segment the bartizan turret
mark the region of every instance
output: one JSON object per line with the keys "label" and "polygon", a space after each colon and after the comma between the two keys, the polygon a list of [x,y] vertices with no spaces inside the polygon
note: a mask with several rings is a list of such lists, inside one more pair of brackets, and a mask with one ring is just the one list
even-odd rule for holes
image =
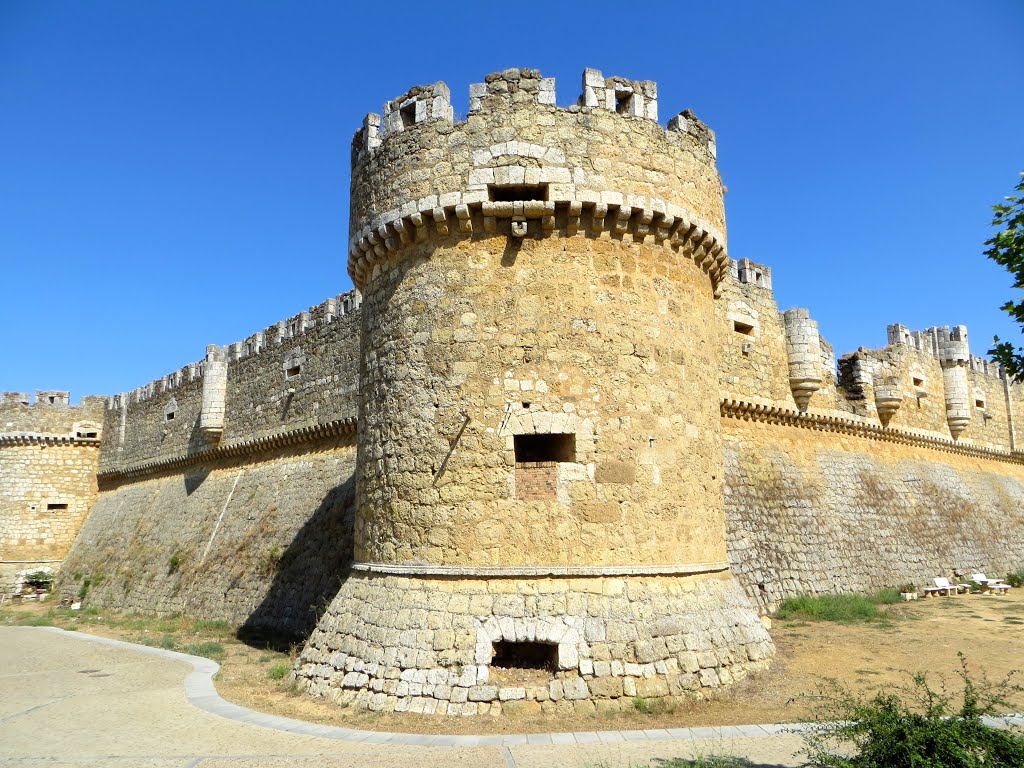
{"label": "bartizan turret", "polygon": [[819,331],[817,322],[810,317],[809,309],[789,309],[784,314],[790,385],[794,399],[800,411],[805,411],[813,394],[822,387],[822,367]]}

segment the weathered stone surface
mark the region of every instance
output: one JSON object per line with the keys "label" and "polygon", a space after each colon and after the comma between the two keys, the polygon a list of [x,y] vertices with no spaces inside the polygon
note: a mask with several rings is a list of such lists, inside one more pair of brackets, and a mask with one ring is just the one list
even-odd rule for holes
{"label": "weathered stone surface", "polygon": [[[767,665],[774,648],[750,601],[763,612],[788,595],[877,588],[958,568],[998,572],[1024,561],[1022,539],[1004,534],[1024,524],[1024,469],[1015,450],[1024,416],[1024,390],[968,350],[966,328],[889,329],[889,346],[846,355],[838,361],[807,310],[778,311],[767,266],[725,257],[724,208],[713,133],[688,110],[659,126],[656,84],[586,71],[580,104],[560,110],[552,81],[534,70],[512,69],[471,87],[469,120],[455,123],[446,85],[416,86],[366,119],[353,142],[349,272],[361,290],[329,300],[132,392],[82,407],[103,434],[96,477],[97,445],[20,432],[74,430],[64,393],[45,393],[40,408],[9,392],[0,405],[0,555],[62,556],[89,505],[93,510],[65,562],[60,587],[104,606],[204,616],[309,635],[295,674],[309,692],[346,706],[442,715],[615,711],[630,698],[699,695]],[[496,643],[547,643],[552,679],[517,686],[490,667]],[[43,520],[31,505],[64,494],[75,506]]]}

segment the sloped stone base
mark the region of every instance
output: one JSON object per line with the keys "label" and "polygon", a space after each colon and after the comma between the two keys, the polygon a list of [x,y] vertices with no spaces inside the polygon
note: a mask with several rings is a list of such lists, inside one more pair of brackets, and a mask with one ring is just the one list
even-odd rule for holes
{"label": "sloped stone base", "polygon": [[[424,578],[355,572],[348,578],[311,635],[295,668],[296,679],[310,694],[378,711],[405,711],[446,715],[493,714],[515,708],[525,711],[586,711],[632,706],[634,697],[653,698],[703,694],[766,666],[775,651],[771,640],[736,580],[728,572],[686,576],[647,576],[576,578]],[[527,685],[500,684],[491,666],[495,642],[542,643],[552,645],[552,670],[536,671]]]}

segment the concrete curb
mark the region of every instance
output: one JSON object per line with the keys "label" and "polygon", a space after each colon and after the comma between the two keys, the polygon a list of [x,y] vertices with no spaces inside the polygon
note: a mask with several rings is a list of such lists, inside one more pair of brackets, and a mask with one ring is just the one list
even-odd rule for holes
{"label": "concrete curb", "polygon": [[[186,699],[194,706],[206,712],[238,722],[274,730],[353,743],[459,748],[486,746],[511,746],[534,745],[568,746],[581,744],[665,741],[684,741],[760,737],[802,733],[812,730],[817,724],[800,723],[615,731],[588,731],[580,732],[449,736],[362,730],[317,724],[259,712],[233,704],[221,698],[213,683],[213,677],[219,669],[219,664],[207,658],[78,632],[71,632],[55,627],[36,627],[40,630],[189,664],[193,668],[184,681]],[[984,717],[984,723],[994,726],[1024,726],[1024,714],[1019,713],[1002,717]]]}

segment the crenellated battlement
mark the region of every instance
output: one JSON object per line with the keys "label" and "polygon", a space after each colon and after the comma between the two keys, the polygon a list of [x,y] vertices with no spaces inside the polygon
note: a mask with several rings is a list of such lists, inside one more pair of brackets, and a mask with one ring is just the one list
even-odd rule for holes
{"label": "crenellated battlement", "polygon": [[[361,295],[357,289],[328,299],[316,306],[273,324],[241,341],[226,345],[223,349],[223,363],[234,363],[270,350],[313,329],[333,322],[337,319],[355,313],[361,305]],[[187,364],[178,370],[130,391],[106,398],[108,410],[119,410],[127,404],[142,402],[162,393],[173,390],[187,383],[203,379],[209,365],[210,354],[202,360]],[[20,393],[4,393],[14,396]],[[219,352],[217,362],[221,361]]]}
{"label": "crenellated battlement", "polygon": [[889,345],[907,345],[934,356],[944,364],[966,366],[990,375],[1001,377],[1001,372],[995,364],[970,354],[967,328],[963,325],[931,327],[922,331],[912,331],[900,324],[892,324],[887,327]]}
{"label": "crenellated battlement", "polygon": [[584,70],[581,95],[567,108],[556,105],[555,81],[532,69],[511,69],[492,74],[470,87],[467,120],[455,122],[448,87],[442,82],[416,87],[384,104],[383,115],[369,114],[353,140],[349,272],[358,288],[395,254],[425,240],[455,235],[571,236],[588,231],[613,237],[627,233],[697,253],[716,285],[726,270],[723,191],[715,163],[714,133],[687,109],[662,126],[658,124],[657,84]]}

